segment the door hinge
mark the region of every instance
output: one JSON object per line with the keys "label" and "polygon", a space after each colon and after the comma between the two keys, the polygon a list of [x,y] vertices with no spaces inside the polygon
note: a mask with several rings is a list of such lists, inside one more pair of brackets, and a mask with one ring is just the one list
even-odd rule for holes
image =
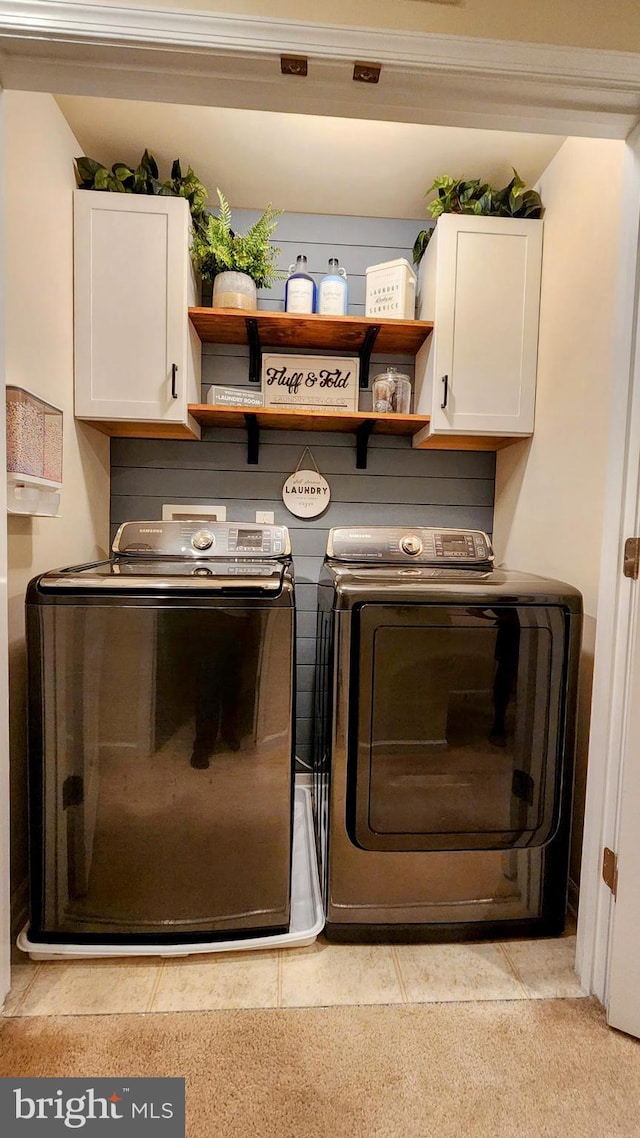
{"label": "door hinge", "polygon": [[615,899],[617,895],[618,879],[618,860],[616,855],[610,848],[605,847],[603,852],[602,875],[604,881],[611,891]]}
{"label": "door hinge", "polygon": [[624,576],[633,580],[637,580],[640,574],[640,537],[634,537],[626,539],[624,547],[623,572]]}

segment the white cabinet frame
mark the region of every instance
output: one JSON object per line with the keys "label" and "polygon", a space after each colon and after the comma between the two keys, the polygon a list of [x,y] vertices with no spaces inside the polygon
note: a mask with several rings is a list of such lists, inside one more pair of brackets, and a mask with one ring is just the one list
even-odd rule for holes
{"label": "white cabinet frame", "polygon": [[434,332],[417,354],[415,380],[415,412],[432,416],[424,437],[436,435],[526,436],[534,431],[534,419],[542,250],[542,221],[446,214],[439,218],[419,268],[418,318],[434,322]]}
{"label": "white cabinet frame", "polygon": [[188,203],[183,199],[79,190],[74,194],[74,322],[75,344],[75,416],[90,421],[187,424],[189,404],[199,403],[201,344],[188,318],[188,308],[196,303],[196,286],[189,255],[190,228]]}

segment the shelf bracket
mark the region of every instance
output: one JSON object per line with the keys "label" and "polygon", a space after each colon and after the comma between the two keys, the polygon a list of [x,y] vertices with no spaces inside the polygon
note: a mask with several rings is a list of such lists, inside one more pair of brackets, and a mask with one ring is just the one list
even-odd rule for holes
{"label": "shelf bracket", "polygon": [[367,469],[367,464],[368,441],[375,425],[375,420],[364,420],[356,430],[356,469]]}
{"label": "shelf bracket", "polygon": [[380,325],[372,325],[367,328],[359,353],[360,369],[359,384],[360,388],[368,388],[370,362],[372,351],[380,329]]}
{"label": "shelf bracket", "polygon": [[255,465],[259,463],[259,452],[260,428],[256,414],[249,413],[245,413],[244,417],[247,433],[247,463]]}
{"label": "shelf bracket", "polygon": [[246,331],[249,348],[249,381],[253,383],[261,383],[262,352],[262,347],[260,339],[258,320],[254,318],[246,318]]}

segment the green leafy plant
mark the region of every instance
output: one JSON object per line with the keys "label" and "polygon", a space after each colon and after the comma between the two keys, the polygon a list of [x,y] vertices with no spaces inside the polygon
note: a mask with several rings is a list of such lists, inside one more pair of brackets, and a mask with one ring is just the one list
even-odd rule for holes
{"label": "green leafy plant", "polygon": [[[455,179],[448,175],[437,177],[425,193],[425,197],[435,190],[438,194],[427,206],[434,220],[444,213],[470,214],[482,216],[514,217],[536,219],[542,217],[543,207],[540,195],[537,191],[527,188],[514,168],[513,177],[503,189],[496,189],[489,184],[478,179],[469,180]],[[434,229],[419,232],[413,247],[413,259],[416,264],[421,260]]]}
{"label": "green leafy plant", "polygon": [[212,281],[217,274],[226,271],[236,271],[248,274],[254,281],[257,287],[268,287],[284,275],[276,269],[275,261],[281,250],[271,243],[271,238],[282,210],[275,210],[269,203],[262,215],[244,235],[235,233],[231,226],[231,209],[222,191],[218,187],[219,210],[217,215],[209,213],[204,228],[194,232],[191,253],[194,265],[204,280]]}
{"label": "green leafy plant", "polygon": [[195,230],[204,228],[206,221],[205,205],[207,197],[207,191],[190,166],[183,176],[179,159],[173,161],[170,178],[162,182],[159,177],[159,168],[153,156],[146,148],[139,163],[134,169],[121,162],[114,163],[110,170],[97,160],[87,157],[80,157],[75,160],[76,180],[79,188],[101,191],[179,197],[187,199]]}

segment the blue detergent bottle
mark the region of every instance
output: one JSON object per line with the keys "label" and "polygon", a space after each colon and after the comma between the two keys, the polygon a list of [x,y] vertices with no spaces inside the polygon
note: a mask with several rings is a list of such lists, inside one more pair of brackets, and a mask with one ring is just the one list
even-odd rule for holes
{"label": "blue detergent bottle", "polygon": [[289,276],[285,285],[285,312],[291,313],[308,314],[316,312],[316,283],[307,271],[307,256],[302,254],[297,256],[296,263],[289,266]]}
{"label": "blue detergent bottle", "polygon": [[325,315],[348,315],[348,284],[346,270],[340,267],[338,259],[334,257],[328,261],[329,273],[321,279],[318,292],[318,313]]}

